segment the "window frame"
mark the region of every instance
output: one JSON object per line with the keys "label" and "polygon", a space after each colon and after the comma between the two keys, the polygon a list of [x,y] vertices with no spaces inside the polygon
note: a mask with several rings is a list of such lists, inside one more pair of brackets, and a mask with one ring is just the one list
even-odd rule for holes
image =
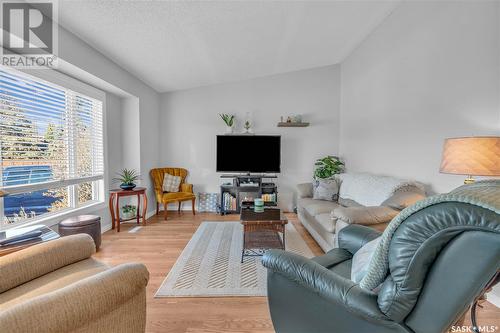
{"label": "window frame", "polygon": [[[108,195],[109,186],[107,150],[106,93],[98,89],[53,69],[43,69],[15,70],[6,66],[0,65],[1,69],[7,72],[30,76],[35,80],[40,79],[73,91],[100,101],[102,104],[102,126],[103,158],[103,176],[95,176],[83,177],[75,179],[57,180],[46,182],[20,185],[8,190],[9,194],[17,194],[41,190],[45,190],[63,187],[67,187],[71,194],[69,198],[69,203],[71,207],[64,208],[58,211],[45,213],[34,218],[10,224],[4,223],[4,200],[0,198],[0,231],[22,226],[26,226],[34,224],[43,224],[50,226],[57,224],[63,218],[73,215],[87,213],[105,208]],[[81,204],[78,203],[78,184],[86,183],[91,181],[94,182],[93,191],[93,196],[97,196],[97,200],[91,200]],[[3,172],[0,168],[0,178]]]}

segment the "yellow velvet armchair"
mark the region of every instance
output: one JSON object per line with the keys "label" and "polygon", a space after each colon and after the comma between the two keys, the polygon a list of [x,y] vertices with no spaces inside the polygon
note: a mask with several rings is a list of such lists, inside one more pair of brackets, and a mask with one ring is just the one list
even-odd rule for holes
{"label": "yellow velvet armchair", "polygon": [[[193,185],[185,182],[188,171],[182,168],[175,168],[167,167],[165,168],[155,168],[150,171],[150,175],[153,181],[155,191],[156,203],[156,214],[159,214],[160,202],[164,207],[164,218],[167,219],[167,207],[169,203],[178,202],[178,210],[180,213],[181,207],[181,203],[185,201],[192,201],[192,208],[193,216],[195,213],[195,203],[196,197],[193,191]],[[179,192],[163,192],[163,182],[165,174],[168,174],[181,177],[181,182]]]}

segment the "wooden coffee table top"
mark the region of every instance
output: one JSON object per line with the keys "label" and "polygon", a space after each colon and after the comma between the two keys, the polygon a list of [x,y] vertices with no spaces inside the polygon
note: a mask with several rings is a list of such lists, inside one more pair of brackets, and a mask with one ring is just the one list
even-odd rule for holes
{"label": "wooden coffee table top", "polygon": [[287,219],[282,212],[281,209],[273,208],[265,208],[263,212],[256,212],[252,209],[241,209],[240,220],[243,225],[250,224],[287,224],[288,220]]}

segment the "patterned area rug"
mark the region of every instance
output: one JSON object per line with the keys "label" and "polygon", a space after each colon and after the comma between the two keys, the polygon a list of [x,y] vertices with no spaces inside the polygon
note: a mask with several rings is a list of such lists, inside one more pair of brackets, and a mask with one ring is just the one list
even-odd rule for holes
{"label": "patterned area rug", "polygon": [[[189,297],[266,296],[266,270],[260,263],[260,257],[245,257],[241,264],[241,254],[243,234],[242,225],[238,222],[203,222],[192,237],[154,297]],[[286,227],[286,250],[308,257],[314,257],[312,252],[292,224],[288,223]]]}

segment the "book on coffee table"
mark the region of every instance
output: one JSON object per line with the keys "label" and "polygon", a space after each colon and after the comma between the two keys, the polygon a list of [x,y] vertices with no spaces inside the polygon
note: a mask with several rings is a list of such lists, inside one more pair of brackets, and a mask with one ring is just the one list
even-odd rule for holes
{"label": "book on coffee table", "polygon": [[36,244],[59,238],[59,234],[44,225],[34,225],[28,227],[8,229],[8,230],[0,232],[0,256],[1,256],[20,250]]}

